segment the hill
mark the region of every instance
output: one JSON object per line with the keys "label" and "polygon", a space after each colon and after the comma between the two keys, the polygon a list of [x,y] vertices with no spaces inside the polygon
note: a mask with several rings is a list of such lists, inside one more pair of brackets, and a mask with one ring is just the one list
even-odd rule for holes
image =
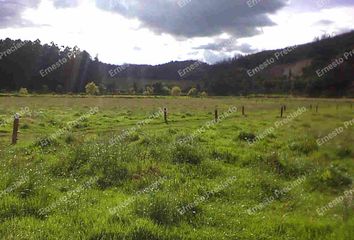
{"label": "hill", "polygon": [[[216,94],[229,95],[255,93],[268,93],[289,94],[319,96],[354,96],[353,80],[354,72],[354,31],[331,38],[327,36],[310,43],[286,48],[269,51],[265,51],[246,56],[238,56],[228,61],[222,62],[213,66],[209,71],[206,80],[208,84],[209,91],[213,91]],[[332,68],[324,74],[318,74],[324,69]]]}
{"label": "hill", "polygon": [[[260,52],[255,54],[244,56],[236,56],[232,59],[212,65],[193,60],[185,61],[175,61],[159,65],[137,65],[133,64],[115,65],[100,62],[98,58],[93,58],[85,51],[78,48],[60,47],[54,43],[41,45],[40,41],[0,40],[0,91],[14,91],[26,86],[30,91],[43,92],[83,92],[86,84],[91,81],[99,85],[102,93],[129,92],[141,93],[148,87],[155,86],[169,88],[177,84],[185,91],[192,87],[196,87],[200,90],[207,90],[209,94],[220,95],[275,94],[290,94],[306,96],[354,96],[353,78],[354,72],[353,64],[354,32],[350,32],[338,36],[332,37],[327,36],[310,43],[281,49]],[[155,91],[156,95],[163,91]]]}

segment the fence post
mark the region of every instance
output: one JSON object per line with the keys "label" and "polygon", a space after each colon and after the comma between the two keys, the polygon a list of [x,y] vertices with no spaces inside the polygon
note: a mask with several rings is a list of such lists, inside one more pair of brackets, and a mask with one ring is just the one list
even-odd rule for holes
{"label": "fence post", "polygon": [[20,117],[19,114],[16,113],[14,116],[13,128],[12,139],[12,144],[15,145],[17,143],[18,137],[19,120]]}
{"label": "fence post", "polygon": [[246,107],[242,106],[242,115],[245,116],[245,108]]}
{"label": "fence post", "polygon": [[283,118],[283,116],[284,106],[281,106],[281,108],[280,117]]}
{"label": "fence post", "polygon": [[316,108],[316,113],[318,113],[318,109],[319,107],[317,103]]}
{"label": "fence post", "polygon": [[164,120],[166,124],[168,124],[167,113],[167,108],[166,107],[162,110],[164,110]]}
{"label": "fence post", "polygon": [[215,122],[218,122],[218,111],[216,107],[215,109],[215,116],[214,114],[215,118]]}

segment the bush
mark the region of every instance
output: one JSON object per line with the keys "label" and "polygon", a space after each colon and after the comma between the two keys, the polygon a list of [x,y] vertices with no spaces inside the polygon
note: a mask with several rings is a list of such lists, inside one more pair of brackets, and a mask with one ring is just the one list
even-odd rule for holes
{"label": "bush", "polygon": [[[128,179],[130,176],[128,168],[123,164],[115,163],[111,163],[108,167],[104,167],[102,170],[102,175],[98,180],[97,182],[101,189],[105,189],[109,187],[120,185],[123,181]],[[90,170],[94,171],[94,168]]]}
{"label": "bush", "polygon": [[183,219],[183,215],[179,214],[178,210],[178,205],[176,199],[172,196],[165,195],[157,193],[156,194],[143,198],[138,199],[134,207],[135,211],[139,216],[143,217],[147,217],[151,219],[154,223],[162,225],[172,225],[180,223]]}
{"label": "bush", "polygon": [[207,97],[209,95],[204,91],[200,93],[200,97]]}
{"label": "bush", "polygon": [[152,88],[148,86],[147,86],[144,92],[143,91],[143,95],[152,95],[153,93],[153,88]]}
{"label": "bush", "polygon": [[59,84],[58,86],[57,84],[55,91],[58,93],[63,93],[64,88],[63,87],[63,86]]}
{"label": "bush", "polygon": [[352,184],[352,180],[343,170],[336,166],[332,165],[330,167],[322,171],[318,174],[313,177],[312,176],[311,182],[313,186],[317,189],[331,188],[334,189],[341,189],[349,186]]}
{"label": "bush", "polygon": [[27,88],[20,88],[19,93],[21,95],[28,95],[28,92]]}
{"label": "bush", "polygon": [[172,88],[171,93],[172,96],[180,96],[182,91],[181,91],[180,87],[176,86]]}
{"label": "bush", "polygon": [[90,95],[94,95],[99,93],[99,89],[97,85],[93,82],[88,83],[85,87],[86,93]]}
{"label": "bush", "polygon": [[318,145],[317,145],[315,140],[306,138],[306,139],[296,141],[292,143],[290,143],[289,147],[292,151],[296,151],[304,154],[308,154],[318,149]]}
{"label": "bush", "polygon": [[188,144],[177,144],[173,152],[173,156],[172,158],[173,162],[178,163],[179,163],[200,164],[203,158],[203,156],[201,152],[198,148]]}
{"label": "bush", "polygon": [[352,154],[352,152],[350,148],[346,147],[339,147],[341,148],[337,149],[336,153],[338,157],[340,157],[342,159],[348,157],[350,157]]}
{"label": "bush", "polygon": [[41,88],[42,93],[48,93],[49,91],[49,87],[46,85],[42,85],[42,90]]}
{"label": "bush", "polygon": [[164,86],[162,89],[161,95],[162,94],[163,95],[167,95],[165,96],[169,95],[170,91],[171,93],[171,88],[170,90],[167,86]]}
{"label": "bush", "polygon": [[239,140],[247,141],[249,142],[253,142],[256,138],[255,134],[251,133],[244,132],[240,132],[239,136],[238,137]]}
{"label": "bush", "polygon": [[225,162],[226,163],[234,164],[235,163],[239,160],[238,156],[237,156],[233,154],[227,150],[220,150],[214,149],[212,152],[212,157],[216,159],[216,160],[220,160]]}
{"label": "bush", "polygon": [[284,173],[285,167],[281,161],[280,162],[279,157],[277,153],[275,152],[271,152],[273,153],[268,154],[264,159],[265,164],[271,168],[271,169],[279,174]]}
{"label": "bush", "polygon": [[193,97],[197,96],[197,92],[198,93],[196,88],[191,88],[187,94],[189,96]]}
{"label": "bush", "polygon": [[75,138],[73,134],[71,133],[69,133],[65,138],[65,143],[70,144],[74,142],[75,140]]}

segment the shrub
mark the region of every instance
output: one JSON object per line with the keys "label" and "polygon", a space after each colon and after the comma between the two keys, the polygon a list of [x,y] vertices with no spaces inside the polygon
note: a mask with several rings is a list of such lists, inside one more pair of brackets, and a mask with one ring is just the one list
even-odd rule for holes
{"label": "shrub", "polygon": [[175,148],[172,154],[173,154],[172,158],[173,162],[177,163],[181,163],[198,164],[202,162],[203,156],[199,149],[196,147],[191,146],[193,145],[187,144],[179,144],[175,146]]}
{"label": "shrub", "polygon": [[352,154],[352,152],[350,148],[346,147],[339,147],[341,148],[337,149],[337,153],[336,153],[338,157],[340,157],[342,159],[348,157],[350,157]]}
{"label": "shrub", "polygon": [[27,88],[20,88],[19,93],[21,95],[28,95],[28,92]]}
{"label": "shrub", "polygon": [[178,224],[182,220],[183,216],[177,212],[178,207],[177,202],[174,197],[157,193],[157,194],[143,198],[141,198],[136,202],[134,207],[137,214],[142,217],[148,217],[154,222],[161,225],[169,225]]}
{"label": "shrub", "polygon": [[196,88],[192,88],[188,91],[187,95],[193,97],[197,96],[197,92],[198,93]]}
{"label": "shrub", "polygon": [[238,137],[239,140],[247,141],[249,142],[253,142],[256,138],[255,134],[251,133],[244,132],[240,132],[239,136]]}
{"label": "shrub", "polygon": [[25,123],[26,124],[21,125],[21,129],[29,129],[30,128],[29,124]]}
{"label": "shrub", "polygon": [[220,160],[225,162],[226,163],[234,164],[235,163],[239,160],[238,156],[233,155],[232,153],[226,150],[219,150],[215,149],[212,151],[212,155],[216,160]]}
{"label": "shrub", "polygon": [[171,88],[170,90],[167,86],[164,86],[162,89],[162,93],[160,94],[165,95],[169,95],[170,91],[171,93]]}
{"label": "shrub", "polygon": [[86,93],[90,95],[94,95],[99,93],[99,89],[97,85],[93,82],[88,83],[85,87]]}
{"label": "shrub", "polygon": [[200,97],[207,97],[208,96],[207,92],[204,91],[200,93]]}
{"label": "shrub", "polygon": [[280,161],[279,158],[278,154],[276,152],[272,152],[272,153],[266,156],[264,160],[267,165],[274,171],[280,174],[280,173],[284,173],[285,167]]}
{"label": "shrub", "polygon": [[176,86],[172,88],[171,93],[172,96],[180,96],[182,91],[181,91],[180,87]]}
{"label": "shrub", "polygon": [[347,187],[351,185],[352,183],[352,179],[341,169],[337,166],[331,165],[330,167],[322,171],[310,179],[313,186],[317,189],[329,188],[338,189]]}
{"label": "shrub", "polygon": [[318,146],[314,140],[305,138],[307,139],[296,141],[290,144],[289,147],[292,151],[297,151],[304,154],[308,154],[318,149]]}
{"label": "shrub", "polygon": [[144,89],[146,90],[142,93],[145,95],[152,95],[153,93],[153,88],[152,88],[148,86]]}
{"label": "shrub", "polygon": [[[123,164],[111,162],[111,164],[107,165],[105,165],[101,171],[102,173],[100,177],[97,182],[100,187],[100,188],[104,189],[110,187],[120,185],[122,182],[130,177],[129,171],[127,167]],[[90,169],[93,170],[94,172],[94,169]]]}
{"label": "shrub", "polygon": [[59,84],[58,86],[57,84],[55,91],[58,93],[63,93],[64,88],[63,87],[63,86]]}
{"label": "shrub", "polygon": [[42,85],[42,87],[41,91],[44,93],[48,93],[49,91],[49,87],[46,85]]}
{"label": "shrub", "polygon": [[279,196],[274,194],[275,192],[280,190],[284,188],[279,182],[270,177],[266,175],[261,175],[260,178],[259,186],[261,190],[261,193],[256,197],[259,197],[259,200],[264,200],[262,199],[266,198],[270,196],[273,196],[279,199],[279,197],[283,197],[285,195],[279,195]]}
{"label": "shrub", "polygon": [[69,133],[65,138],[65,143],[70,144],[74,142],[75,140],[75,138],[73,134],[71,133]]}

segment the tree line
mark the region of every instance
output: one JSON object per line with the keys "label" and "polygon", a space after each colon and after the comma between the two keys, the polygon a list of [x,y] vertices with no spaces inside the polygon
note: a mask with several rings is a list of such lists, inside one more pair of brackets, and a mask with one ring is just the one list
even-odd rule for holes
{"label": "tree line", "polygon": [[[345,52],[353,50],[354,46],[354,31],[339,36],[317,39],[313,42],[299,46],[292,52],[278,59],[276,63],[254,76],[247,74],[248,70],[261,65],[278,51],[266,51],[246,56],[238,55],[231,59],[212,65],[199,62],[198,66],[187,74],[181,76],[180,71],[194,65],[196,61],[172,62],[155,66],[130,64],[119,66],[100,62],[97,56],[92,58],[89,53],[76,47],[72,48],[63,46],[59,46],[54,43],[48,44],[41,44],[40,40],[32,41],[26,41],[6,39],[0,41],[0,91],[5,92],[17,91],[21,88],[25,88],[32,92],[80,93],[86,91],[86,86],[92,82],[97,86],[100,93],[104,94],[120,92],[126,92],[132,94],[142,94],[169,95],[173,86],[169,83],[173,80],[183,79],[189,81],[198,93],[206,92],[213,95],[281,94],[288,94],[308,96],[354,96],[354,86],[353,82],[354,70],[354,57],[349,58],[320,77],[315,72],[329,65]],[[273,74],[274,67],[290,65],[305,59],[311,59],[311,64],[303,69],[303,74],[299,76],[292,73],[291,69],[285,74]],[[160,80],[152,84],[138,86],[136,81],[145,79]],[[130,87],[122,86],[121,80],[128,80]],[[190,88],[184,90],[187,94]]]}

